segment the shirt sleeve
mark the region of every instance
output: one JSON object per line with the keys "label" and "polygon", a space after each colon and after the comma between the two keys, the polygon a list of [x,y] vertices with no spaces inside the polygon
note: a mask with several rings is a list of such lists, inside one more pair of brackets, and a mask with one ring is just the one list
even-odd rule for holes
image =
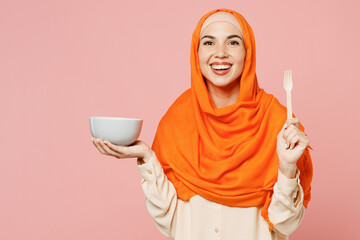
{"label": "shirt sleeve", "polygon": [[303,205],[304,194],[299,178],[300,173],[299,169],[297,169],[295,178],[290,179],[281,173],[280,168],[278,171],[278,179],[274,186],[274,191],[270,205],[268,209],[269,219],[273,224],[277,233],[285,236],[289,236],[291,234],[297,229],[301,222],[304,216],[305,211],[305,207]]}
{"label": "shirt sleeve", "polygon": [[177,207],[177,196],[176,191],[172,183],[168,179],[164,173],[163,169],[154,152],[152,156],[148,162],[142,164],[137,160],[137,165],[139,169],[142,176],[141,183],[142,188],[145,195],[146,206],[156,225],[160,232],[166,236],[174,239],[175,238]]}

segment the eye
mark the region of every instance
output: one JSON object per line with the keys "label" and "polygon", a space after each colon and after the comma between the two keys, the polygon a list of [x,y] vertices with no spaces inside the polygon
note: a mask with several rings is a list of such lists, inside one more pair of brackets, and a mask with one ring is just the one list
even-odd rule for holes
{"label": "eye", "polygon": [[211,41],[207,41],[202,44],[204,45],[212,45],[213,43]]}
{"label": "eye", "polygon": [[235,41],[232,41],[231,40],[230,45],[239,45],[239,42]]}

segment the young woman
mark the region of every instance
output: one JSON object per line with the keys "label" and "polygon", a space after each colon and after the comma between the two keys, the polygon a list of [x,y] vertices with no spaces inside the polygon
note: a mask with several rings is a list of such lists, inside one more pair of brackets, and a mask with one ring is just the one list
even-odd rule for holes
{"label": "young woman", "polygon": [[312,174],[312,164],[309,152],[309,141],[304,132],[304,128],[296,117],[286,120],[286,108],[272,95],[259,88],[255,71],[256,62],[255,51],[255,41],[251,27],[239,13],[228,9],[217,9],[208,13],[201,18],[193,34],[191,48],[191,87],[178,97],[160,121],[152,147],[139,140],[131,146],[127,147],[116,146],[105,140],[97,139],[94,143],[101,153],[120,158],[136,157],[138,166],[142,177],[142,187],[146,197],[146,205],[157,227],[165,235],[176,240],[199,240],[220,239],[224,240],[245,239],[286,239],[300,225],[310,198]]}

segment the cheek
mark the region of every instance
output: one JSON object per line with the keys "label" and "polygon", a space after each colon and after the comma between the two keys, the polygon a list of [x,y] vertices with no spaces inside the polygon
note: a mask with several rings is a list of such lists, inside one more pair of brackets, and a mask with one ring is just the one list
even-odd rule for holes
{"label": "cheek", "polygon": [[241,74],[243,70],[244,66],[244,62],[245,58],[241,55],[237,56],[236,55],[236,60],[234,59],[236,62],[236,68],[235,70],[236,74]]}
{"label": "cheek", "polygon": [[235,56],[237,64],[239,65],[243,65],[245,60],[245,56],[244,52],[242,52],[240,53]]}
{"label": "cheek", "polygon": [[200,65],[204,64],[206,65],[209,60],[210,55],[209,51],[203,50],[205,49],[200,48],[198,52],[199,61]]}

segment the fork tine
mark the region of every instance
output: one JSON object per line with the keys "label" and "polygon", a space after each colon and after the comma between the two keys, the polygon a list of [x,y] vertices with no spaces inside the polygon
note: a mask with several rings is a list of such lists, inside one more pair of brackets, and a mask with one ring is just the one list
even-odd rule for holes
{"label": "fork tine", "polygon": [[290,69],[289,71],[288,74],[289,82],[291,79],[292,73]]}

